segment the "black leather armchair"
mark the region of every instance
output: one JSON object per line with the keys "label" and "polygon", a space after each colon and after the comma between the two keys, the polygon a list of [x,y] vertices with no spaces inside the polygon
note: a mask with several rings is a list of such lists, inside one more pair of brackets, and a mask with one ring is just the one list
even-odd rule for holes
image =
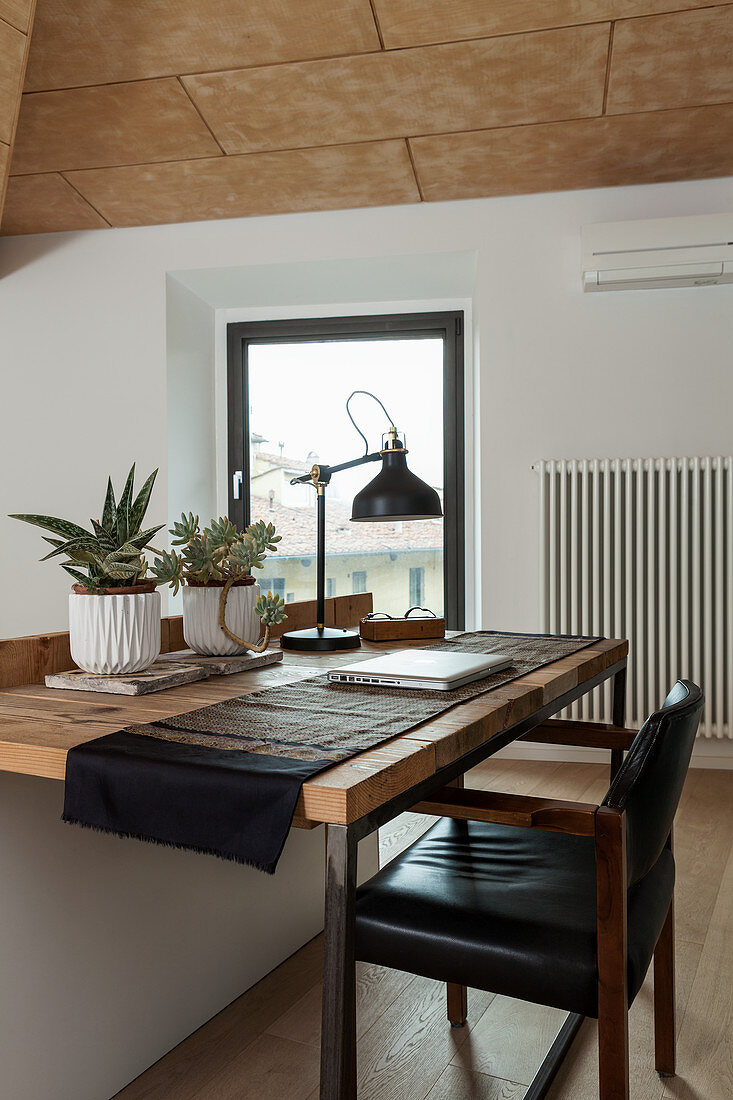
{"label": "black leather armchair", "polygon": [[[654,956],[655,1065],[661,1075],[675,1074],[673,893],[675,873],[671,829],[687,771],[703,704],[701,689],[681,680],[637,735],[600,806],[447,787],[415,808],[444,818],[358,890],[356,912],[356,958],[448,982],[448,1017],[455,1027],[465,1023],[466,985],[564,1009],[579,1023],[584,1015],[599,1018],[599,1100],[629,1100],[628,1012]],[[574,723],[580,742],[589,727],[596,744],[605,743],[601,727]],[[606,747],[618,750],[623,730],[609,730]],[[544,1081],[526,1095],[543,1096],[552,1077],[546,1073]],[[557,723],[564,743],[568,743],[570,723]]]}

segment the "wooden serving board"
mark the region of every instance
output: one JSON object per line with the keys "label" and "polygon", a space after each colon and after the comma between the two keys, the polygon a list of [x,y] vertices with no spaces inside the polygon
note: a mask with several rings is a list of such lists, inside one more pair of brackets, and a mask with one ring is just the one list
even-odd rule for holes
{"label": "wooden serving board", "polygon": [[267,651],[263,653],[230,657],[203,657],[188,650],[175,653],[163,654],[147,669],[138,673],[120,676],[95,675],[78,669],[47,675],[44,680],[48,688],[80,690],[131,696],[138,696],[155,692],[220,675],[228,675],[266,667],[282,660],[283,654],[280,650]]}

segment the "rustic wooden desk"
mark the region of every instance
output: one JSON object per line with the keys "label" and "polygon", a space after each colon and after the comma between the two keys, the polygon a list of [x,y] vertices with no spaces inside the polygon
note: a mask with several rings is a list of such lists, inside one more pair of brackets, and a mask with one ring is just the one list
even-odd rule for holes
{"label": "rustic wooden desk", "polygon": [[[612,767],[617,766],[622,756],[627,641],[607,639],[464,704],[309,780],[303,787],[293,824],[304,829],[326,824],[326,906],[321,1087],[321,1100],[352,1100],[354,1068],[350,1056],[355,1023],[354,911],[357,842],[449,782],[459,781],[465,771],[516,739],[562,742],[561,726],[543,731],[545,721],[610,677],[614,680],[613,726],[619,728],[619,749],[612,752]],[[63,780],[67,751],[74,746],[137,722],[153,721],[266,687],[293,682],[343,663],[343,654],[305,655],[286,653],[282,664],[258,671],[213,679],[138,698],[52,690],[39,683],[0,690],[0,770]],[[548,1073],[565,1051],[570,1028],[562,1042],[560,1036],[543,1066],[547,1080],[543,1087],[539,1074],[526,1096],[538,1100],[549,1085]],[[348,659],[366,658],[393,646],[366,644]]]}

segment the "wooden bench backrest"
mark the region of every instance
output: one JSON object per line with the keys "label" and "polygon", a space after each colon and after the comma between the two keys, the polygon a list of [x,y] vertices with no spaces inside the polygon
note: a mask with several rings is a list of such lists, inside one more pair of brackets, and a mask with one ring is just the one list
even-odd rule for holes
{"label": "wooden bench backrest", "polygon": [[[68,631],[0,640],[0,689],[16,687],[28,683],[43,681],[45,675],[67,670],[73,667],[70,651]],[[372,593],[362,593],[326,599],[325,625],[344,627],[355,626],[361,618],[373,610]],[[305,628],[316,624],[316,601],[290,602],[287,606],[287,620],[272,629],[272,637],[279,637],[284,631]],[[172,616],[161,619],[161,653],[174,652],[187,647],[183,637],[182,616]]]}

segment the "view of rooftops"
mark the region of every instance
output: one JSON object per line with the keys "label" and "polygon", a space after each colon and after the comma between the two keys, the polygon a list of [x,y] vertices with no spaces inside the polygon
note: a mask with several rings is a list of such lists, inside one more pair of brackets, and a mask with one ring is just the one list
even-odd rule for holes
{"label": "view of rooftops", "polygon": [[[290,485],[291,479],[305,473],[318,461],[332,465],[360,456],[366,448],[345,413],[345,401],[368,378],[370,390],[382,398],[398,429],[406,434],[410,468],[443,494],[443,342],[438,339],[385,339],[252,345],[249,352],[250,440],[250,518],[274,523],[283,540],[258,581],[263,589],[279,593],[288,602],[316,597],[316,494],[313,485]],[[443,613],[443,520],[429,520],[394,523],[351,523],[351,503],[355,494],[380,471],[378,462],[334,475],[326,496],[327,597],[372,590],[375,610],[401,616],[409,606],[424,605],[439,615]],[[389,423],[375,402],[356,396],[350,408],[372,451],[379,451]]]}

